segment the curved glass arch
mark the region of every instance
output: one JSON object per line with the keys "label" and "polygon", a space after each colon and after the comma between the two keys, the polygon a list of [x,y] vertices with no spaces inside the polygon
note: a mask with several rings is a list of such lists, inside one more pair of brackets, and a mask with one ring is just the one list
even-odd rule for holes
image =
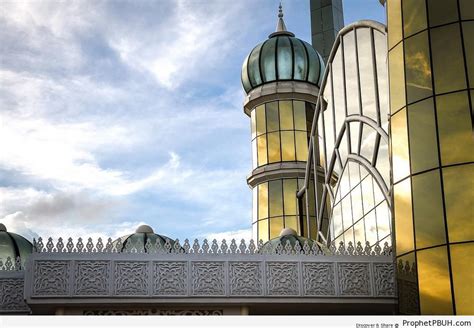
{"label": "curved glass arch", "polygon": [[307,78],[308,70],[308,60],[305,48],[301,41],[295,38],[289,38],[293,45],[294,59],[294,71],[293,78],[296,80],[304,80]]}
{"label": "curved glass arch", "polygon": [[278,75],[278,79],[283,80],[288,80],[292,78],[293,62],[293,53],[289,38],[285,36],[278,39],[277,52],[277,61]]}
{"label": "curved glass arch", "polygon": [[276,44],[277,38],[271,38],[264,43],[261,49],[260,64],[262,68],[262,76],[263,82],[268,82],[276,80],[276,65],[275,60]]}
{"label": "curved glass arch", "polygon": [[260,53],[263,43],[257,45],[252,51],[249,56],[248,66],[247,68],[250,81],[253,87],[258,86],[256,85],[262,84],[262,80],[261,78],[259,61]]}

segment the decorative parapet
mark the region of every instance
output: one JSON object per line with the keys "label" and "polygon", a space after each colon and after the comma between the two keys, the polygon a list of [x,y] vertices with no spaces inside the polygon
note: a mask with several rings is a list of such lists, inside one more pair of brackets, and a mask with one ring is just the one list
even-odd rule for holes
{"label": "decorative parapet", "polygon": [[196,303],[203,304],[279,303],[309,303],[340,302],[359,302],[394,304],[396,300],[395,283],[395,268],[389,247],[363,247],[359,242],[355,248],[351,243],[322,249],[317,246],[280,244],[271,249],[263,248],[263,243],[246,242],[242,240],[238,245],[234,239],[229,244],[224,240],[219,244],[214,240],[210,244],[205,240],[201,243],[196,240],[192,245],[186,240],[181,246],[177,240],[172,248],[170,243],[164,244],[129,245],[122,253],[121,241],[112,243],[111,239],[104,245],[100,239],[94,244],[90,238],[85,244],[80,238],[75,244],[70,238],[66,244],[59,238],[55,244],[50,238],[45,246],[40,238],[34,245],[35,250],[27,263],[25,282],[25,293],[28,304],[59,304],[63,306],[77,304],[93,307],[102,304],[183,304]]}
{"label": "decorative parapet", "polygon": [[11,261],[9,258],[5,263],[0,265],[0,314],[23,314],[30,313],[30,309],[24,299],[24,271],[23,271],[19,261]]}

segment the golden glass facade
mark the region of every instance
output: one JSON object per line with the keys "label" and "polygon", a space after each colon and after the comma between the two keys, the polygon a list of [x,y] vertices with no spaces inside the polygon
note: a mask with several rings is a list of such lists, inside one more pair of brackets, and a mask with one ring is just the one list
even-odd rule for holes
{"label": "golden glass facade", "polygon": [[[399,262],[399,307],[401,313],[442,314],[474,314],[474,293],[472,287],[472,266],[474,254],[474,211],[472,199],[474,199],[474,144],[472,124],[474,78],[473,73],[474,44],[472,36],[474,29],[474,1],[458,0],[387,0],[387,11],[389,42],[390,120],[393,206],[396,248],[396,255]],[[413,268],[411,277],[407,272],[406,267]]]}
{"label": "golden glass facade", "polygon": [[[264,242],[279,236],[282,229],[288,227],[293,229],[302,235],[308,236],[307,229],[307,224],[304,220],[306,213],[306,208],[305,203],[302,207],[302,216],[300,216],[296,194],[298,190],[302,185],[305,179],[290,178],[286,179],[280,179],[272,180],[258,184],[253,190],[253,220],[254,232],[258,239]],[[316,222],[315,215],[315,206],[312,202],[309,206],[311,221]],[[315,224],[310,225],[311,233],[311,238],[316,238],[316,229]],[[314,188],[314,184],[312,181],[310,185]]]}
{"label": "golden glass facade", "polygon": [[291,100],[279,100],[265,103],[256,107],[251,113],[252,145],[253,169],[265,165],[280,162],[306,162],[308,154],[308,137],[311,127],[311,121],[314,111],[314,105],[303,101]]}
{"label": "golden glass facade", "polygon": [[[255,107],[251,112],[253,170],[258,169],[266,165],[285,162],[295,163],[306,162],[308,155],[308,140],[311,128],[311,123],[314,113],[314,104],[297,100],[278,100],[261,104]],[[306,210],[306,204],[301,204],[302,210],[300,214],[296,194],[303,181],[297,178],[287,178],[283,177],[278,179],[272,178],[253,187],[253,231],[254,237],[265,242],[278,236],[283,228],[290,227],[297,231],[299,235],[308,236],[308,224],[310,228],[312,238],[316,238],[315,209],[314,201],[309,204],[310,212],[310,222],[305,222]],[[314,200],[314,183],[312,183],[313,195]]]}

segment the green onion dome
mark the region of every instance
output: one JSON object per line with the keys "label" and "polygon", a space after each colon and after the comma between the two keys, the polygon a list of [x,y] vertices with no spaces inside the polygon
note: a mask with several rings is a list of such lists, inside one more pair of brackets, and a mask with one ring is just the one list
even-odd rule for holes
{"label": "green onion dome", "polygon": [[[116,251],[121,252],[134,248],[139,252],[147,252],[146,247],[147,242],[153,246],[158,244],[164,248],[166,243],[168,242],[173,250],[176,242],[167,236],[156,234],[150,226],[146,225],[141,225],[136,229],[135,233],[121,237],[120,240],[121,245],[119,250]],[[118,243],[119,239],[118,239],[113,242],[113,247],[116,248]]]}
{"label": "green onion dome", "polygon": [[292,33],[287,31],[283,19],[283,15],[280,8],[279,20],[277,26],[277,31],[269,35],[267,40],[259,44],[252,50],[243,63],[241,74],[241,79],[244,90],[247,94],[253,89],[266,83],[281,81],[300,81],[309,83],[320,87],[324,71],[324,61],[317,51],[308,43],[299,39]]}
{"label": "green onion dome", "polygon": [[0,223],[0,260],[4,265],[8,258],[14,264],[18,257],[23,265],[27,259],[32,252],[34,246],[28,240],[21,236],[12,232],[8,232],[5,226]]}

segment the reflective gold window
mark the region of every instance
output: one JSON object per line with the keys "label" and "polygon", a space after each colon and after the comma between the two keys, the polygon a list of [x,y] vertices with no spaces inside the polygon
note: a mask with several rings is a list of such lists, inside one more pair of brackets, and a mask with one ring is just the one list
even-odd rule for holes
{"label": "reflective gold window", "polygon": [[451,263],[453,278],[454,289],[456,309],[456,315],[470,315],[474,314],[474,283],[473,285],[472,280],[474,269],[474,242],[455,245],[450,245],[451,259]]}
{"label": "reflective gold window", "polygon": [[[464,43],[466,59],[466,63],[469,81],[472,89],[473,88],[474,82],[474,25],[474,21],[469,22],[464,22],[462,23]],[[470,9],[474,12],[474,1],[471,1],[473,9]]]}
{"label": "reflective gold window", "polygon": [[293,102],[294,110],[294,119],[295,129],[298,130],[306,131],[306,112],[305,103],[302,101],[295,101]]}
{"label": "reflective gold window", "polygon": [[260,220],[268,217],[268,183],[263,183],[258,185],[258,219]]}
{"label": "reflective gold window", "polygon": [[267,164],[268,161],[267,156],[267,140],[266,135],[262,135],[258,137],[257,136],[257,141],[258,161],[258,166],[264,165]]}
{"label": "reflective gold window", "polygon": [[438,147],[436,131],[435,113],[433,99],[430,98],[407,107],[408,111],[410,155],[412,172],[415,173],[439,166],[438,165]]}
{"label": "reflective gold window", "polygon": [[283,193],[282,180],[274,180],[269,182],[269,215],[270,217],[279,216],[283,215]]}
{"label": "reflective gold window", "polygon": [[414,245],[413,222],[412,216],[411,187],[410,179],[407,179],[394,186],[394,208],[395,224],[396,246],[397,254],[399,255],[414,250]]}
{"label": "reflective gold window", "polygon": [[403,43],[401,43],[389,52],[389,66],[390,100],[390,104],[391,112],[394,113],[405,105],[405,79],[404,72],[403,47]]}
{"label": "reflective gold window", "polygon": [[445,198],[447,222],[450,242],[458,242],[474,240],[474,221],[473,217],[474,211],[474,164],[466,164],[443,169],[444,196]]}
{"label": "reflective gold window", "polygon": [[457,23],[437,28],[431,29],[431,44],[432,50],[433,72],[435,91],[438,94],[466,88],[465,71],[460,34],[459,24]]}
{"label": "reflective gold window", "polygon": [[470,0],[460,0],[459,3],[460,4],[460,8],[461,18],[464,20],[470,19],[474,19],[474,1]]}
{"label": "reflective gold window", "polygon": [[412,177],[413,199],[413,209],[415,226],[416,244],[417,249],[438,245],[446,243],[446,237],[443,206],[441,188],[441,182],[439,170],[434,170],[429,172],[417,175]]}
{"label": "reflective gold window", "polygon": [[280,136],[279,132],[273,132],[267,134],[268,148],[268,162],[271,163],[277,162],[281,161],[280,144]]}
{"label": "reflective gold window", "polygon": [[401,12],[402,14],[401,5],[401,0],[391,0],[387,2],[387,20],[390,27],[388,31],[388,39],[389,49],[396,45],[402,38],[402,23]]}
{"label": "reflective gold window", "polygon": [[429,21],[429,25],[433,26],[445,24],[459,20],[458,19],[458,15],[457,0],[427,0],[428,4]]}
{"label": "reflective gold window", "polygon": [[427,27],[426,16],[426,7],[425,0],[403,0],[403,18],[404,36],[407,37],[420,31]]}
{"label": "reflective gold window", "polygon": [[257,133],[256,134],[257,136],[262,134],[266,132],[266,126],[265,109],[265,105],[261,105],[257,107],[256,107],[255,111],[256,115],[256,129]]}
{"label": "reflective gold window", "polygon": [[407,102],[409,104],[418,100],[428,97],[432,95],[432,88],[431,73],[428,38],[428,33],[425,31],[405,40],[405,58]]}
{"label": "reflective gold window", "polygon": [[269,228],[268,219],[266,219],[258,221],[258,239],[261,240],[266,241],[268,240],[269,232]]}
{"label": "reflective gold window", "polygon": [[417,260],[418,276],[420,303],[421,313],[428,315],[431,314],[453,314],[451,295],[451,288],[447,255],[447,248],[444,246],[424,250],[417,252]]}
{"label": "reflective gold window", "polygon": [[474,161],[474,142],[472,134],[471,119],[467,92],[460,92],[436,97],[438,121],[438,130],[440,142],[441,160],[444,165]]}
{"label": "reflective gold window", "polygon": [[409,158],[408,139],[407,131],[406,110],[404,109],[391,117],[391,126],[392,158],[393,178],[395,182],[396,182],[404,178],[410,174]]}
{"label": "reflective gold window", "polygon": [[280,125],[280,129],[283,130],[292,130],[294,129],[293,118],[293,113],[292,102],[290,101],[280,101],[279,103]]}
{"label": "reflective gold window", "polygon": [[267,132],[271,132],[280,130],[279,129],[279,117],[278,106],[278,102],[270,102],[265,104],[266,110],[267,131]]}

